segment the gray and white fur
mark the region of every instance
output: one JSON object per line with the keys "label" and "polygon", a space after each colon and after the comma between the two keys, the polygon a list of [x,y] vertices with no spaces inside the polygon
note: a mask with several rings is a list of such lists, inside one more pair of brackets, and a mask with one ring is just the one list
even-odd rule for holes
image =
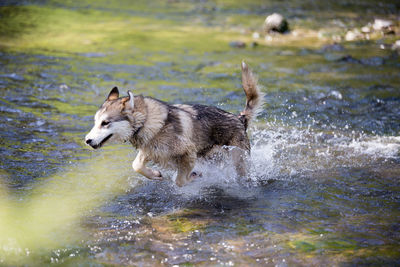
{"label": "gray and white fur", "polygon": [[250,143],[246,131],[249,123],[257,114],[263,103],[263,95],[259,89],[255,78],[246,63],[242,62],[242,83],[246,98],[246,105],[244,110],[238,115],[233,114],[212,106],[198,104],[192,105],[180,104],[172,105],[153,98],[140,95],[135,96],[128,90],[128,96],[120,97],[117,87],[113,88],[105,101],[95,115],[94,120],[94,126],[86,136],[85,142],[96,150],[109,140],[124,142],[128,141],[139,151],[132,165],[134,170],[148,178],[159,180],[163,178],[160,171],[145,167],[148,160],[166,167],[177,169],[176,185],[181,186],[195,178],[199,175],[192,172],[196,159],[209,156],[223,146],[232,146],[238,148],[231,151],[238,175],[245,176],[246,172],[245,154],[250,152]]}

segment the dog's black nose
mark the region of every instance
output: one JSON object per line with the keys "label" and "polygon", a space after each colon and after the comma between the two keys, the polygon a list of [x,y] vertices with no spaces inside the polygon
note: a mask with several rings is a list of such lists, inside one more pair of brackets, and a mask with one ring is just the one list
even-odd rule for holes
{"label": "dog's black nose", "polygon": [[86,142],[86,144],[91,145],[91,144],[93,140],[92,139],[88,139],[84,142]]}

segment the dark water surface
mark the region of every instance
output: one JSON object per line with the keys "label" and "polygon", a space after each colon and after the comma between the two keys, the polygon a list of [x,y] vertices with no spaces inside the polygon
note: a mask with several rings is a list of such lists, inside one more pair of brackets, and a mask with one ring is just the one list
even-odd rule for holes
{"label": "dark water surface", "polygon": [[[156,5],[85,1],[77,6],[55,1],[40,1],[20,6],[34,20],[52,9],[59,23],[66,23],[73,34],[69,42],[57,35],[51,23],[47,26],[55,37],[47,36],[44,25],[32,23],[38,33],[50,39],[30,37],[11,25],[0,49],[0,183],[8,192],[2,194],[0,263],[7,264],[132,265],[142,266],[165,265],[291,266],[350,265],[400,266],[400,64],[397,52],[379,47],[385,38],[367,41],[345,42],[337,48],[328,45],[331,39],[290,39],[292,35],[284,37],[287,43],[268,42],[261,38],[258,47],[241,49],[229,47],[229,41],[243,38],[250,45],[251,33],[270,11],[281,11],[291,19],[299,32],[337,26],[333,32],[362,25],[373,19],[375,2],[328,2],[334,13],[322,20],[323,7],[316,3],[291,1],[288,8],[275,1],[264,3],[259,10],[257,0],[245,7],[233,1],[224,4],[205,1],[198,4],[176,2]],[[199,162],[196,167],[204,176],[181,189],[174,186],[174,172],[166,171],[166,181],[150,181],[133,172],[130,165],[137,151],[126,145],[110,145],[94,152],[83,145],[83,138],[92,126],[94,113],[114,84],[124,92],[128,89],[173,103],[199,103],[213,105],[237,113],[243,109],[245,101],[240,82],[240,63],[244,58],[257,74],[266,96],[264,110],[249,132],[252,140],[251,179],[245,183],[238,183],[229,158],[222,162]],[[377,15],[399,14],[399,6],[383,1]],[[127,38],[112,35],[122,27],[133,27]],[[82,33],[75,16],[82,16],[88,30]],[[79,46],[73,38],[84,39],[88,34],[91,44]],[[16,13],[2,9],[2,13],[18,18],[20,10]],[[114,16],[116,20],[107,25],[107,19]],[[23,37],[15,39],[11,32]],[[129,21],[131,16],[141,22]]]}

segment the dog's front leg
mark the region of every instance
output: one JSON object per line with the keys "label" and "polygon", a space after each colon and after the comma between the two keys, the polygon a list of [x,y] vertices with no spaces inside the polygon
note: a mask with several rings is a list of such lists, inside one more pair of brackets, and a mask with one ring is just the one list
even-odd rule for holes
{"label": "dog's front leg", "polygon": [[133,169],[137,172],[141,174],[150,179],[158,180],[162,180],[163,177],[162,176],[160,172],[146,167],[145,165],[148,161],[147,157],[145,155],[142,151],[139,150],[139,152],[136,157],[132,164]]}
{"label": "dog's front leg", "polygon": [[194,168],[196,156],[195,154],[185,154],[178,159],[178,163],[177,165],[178,169],[178,173],[176,179],[176,184],[180,187],[191,181],[198,176],[201,176],[194,173],[192,173],[193,167]]}

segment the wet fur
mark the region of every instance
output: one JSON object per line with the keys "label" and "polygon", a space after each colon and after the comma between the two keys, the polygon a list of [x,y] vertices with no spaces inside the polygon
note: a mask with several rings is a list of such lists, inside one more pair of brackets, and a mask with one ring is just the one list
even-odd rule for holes
{"label": "wet fur", "polygon": [[[146,167],[147,161],[152,161],[166,167],[178,169],[176,184],[180,187],[197,176],[192,171],[197,158],[207,157],[223,146],[233,146],[232,154],[238,174],[242,177],[246,175],[245,155],[250,152],[250,144],[246,132],[249,122],[256,114],[258,109],[262,104],[263,96],[257,86],[256,79],[243,61],[242,66],[242,78],[243,88],[246,94],[246,105],[244,111],[238,116],[215,107],[197,104],[193,105],[180,104],[172,105],[150,97],[135,96],[128,90],[128,96],[119,98],[119,92],[115,86],[104,103],[95,116],[95,125],[91,131],[86,137],[86,143],[96,148],[102,145],[104,138],[108,138],[111,140],[128,141],[140,151],[132,164],[133,169],[150,179],[162,179],[161,173]],[[112,131],[106,127],[114,127],[115,123],[117,131]],[[102,125],[103,121],[109,122],[109,125]]]}

